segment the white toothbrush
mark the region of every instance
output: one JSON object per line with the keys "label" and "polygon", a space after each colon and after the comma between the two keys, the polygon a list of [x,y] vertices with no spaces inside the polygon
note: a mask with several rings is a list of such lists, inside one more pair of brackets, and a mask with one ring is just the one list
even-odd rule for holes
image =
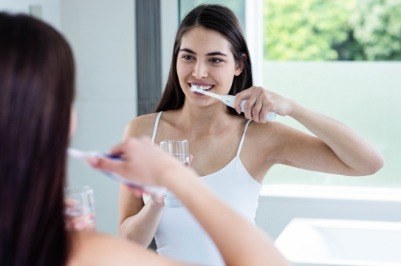
{"label": "white toothbrush", "polygon": [[[221,95],[201,89],[200,90],[199,86],[193,85],[191,87],[191,91],[197,92],[211,97],[219,100],[228,106],[234,108],[234,102],[235,96],[231,95]],[[267,112],[269,113],[265,116],[265,120],[268,121],[272,122],[275,120],[276,114],[275,112]],[[240,103],[241,110],[243,113],[245,108],[246,100],[242,100],[241,105]]]}
{"label": "white toothbrush", "polygon": [[[154,195],[161,195],[165,193],[165,188],[156,186],[146,185],[140,184],[125,178],[117,174],[106,171],[100,171],[104,174],[110,178],[123,184],[129,187],[137,189],[147,194]],[[71,148],[67,149],[68,155],[72,157],[80,160],[86,162],[87,159],[95,157],[104,157],[116,160],[120,160],[122,159],[118,156],[109,155],[94,151],[90,152],[86,152]]]}

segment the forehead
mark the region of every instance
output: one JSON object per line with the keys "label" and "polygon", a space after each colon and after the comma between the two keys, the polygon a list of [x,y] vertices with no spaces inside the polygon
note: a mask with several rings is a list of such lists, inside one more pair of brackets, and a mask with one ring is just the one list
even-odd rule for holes
{"label": "forehead", "polygon": [[187,48],[192,50],[198,53],[205,53],[213,51],[218,51],[226,53],[231,53],[231,44],[223,35],[216,31],[204,28],[199,26],[189,30],[182,37],[181,42],[180,49]]}

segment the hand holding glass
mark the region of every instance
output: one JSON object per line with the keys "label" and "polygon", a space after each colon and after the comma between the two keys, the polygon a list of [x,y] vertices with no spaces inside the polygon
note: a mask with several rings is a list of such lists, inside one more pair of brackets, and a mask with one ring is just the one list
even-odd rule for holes
{"label": "hand holding glass", "polygon": [[95,207],[94,203],[93,190],[87,186],[82,187],[71,187],[65,189],[65,206],[66,226],[68,230],[96,230],[95,217]]}
{"label": "hand holding glass", "polygon": [[[189,165],[191,159],[191,155],[189,153],[188,142],[189,141],[185,139],[181,139],[179,140],[165,140],[160,142],[160,148],[171,155],[177,159],[182,163],[187,166]],[[166,191],[164,201],[165,206],[170,207],[181,207],[182,203],[178,200],[172,192]]]}

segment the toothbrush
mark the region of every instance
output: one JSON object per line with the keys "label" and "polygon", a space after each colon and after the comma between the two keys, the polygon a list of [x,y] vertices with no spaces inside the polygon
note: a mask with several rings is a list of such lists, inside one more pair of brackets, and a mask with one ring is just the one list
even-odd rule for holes
{"label": "toothbrush", "polygon": [[[193,85],[191,87],[191,91],[197,92],[211,97],[219,100],[228,106],[234,108],[234,102],[235,96],[231,95],[221,95],[211,92],[200,89],[199,86]],[[265,116],[265,120],[268,121],[272,122],[275,120],[276,114],[275,112],[267,112],[269,113]],[[243,113],[245,108],[246,100],[242,100],[241,105],[240,103],[241,110]]]}
{"label": "toothbrush", "polygon": [[[137,189],[147,194],[152,195],[156,195],[158,196],[164,194],[166,188],[156,186],[140,184],[123,177],[114,173],[106,171],[100,171],[108,177],[127,186],[132,188]],[[93,157],[104,157],[116,160],[121,160],[120,156],[105,154],[98,152],[94,151],[90,152],[86,152],[71,148],[67,149],[68,155],[76,159],[78,159],[86,163],[86,160]]]}

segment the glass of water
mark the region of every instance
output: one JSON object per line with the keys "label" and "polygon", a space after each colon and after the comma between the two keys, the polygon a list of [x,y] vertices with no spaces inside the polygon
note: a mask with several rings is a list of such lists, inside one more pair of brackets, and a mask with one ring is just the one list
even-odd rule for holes
{"label": "glass of water", "polygon": [[188,166],[190,162],[190,158],[188,140],[184,139],[178,139],[176,140],[165,140],[160,142],[160,148],[168,153],[177,159],[182,163],[187,166]]}
{"label": "glass of water", "polygon": [[94,200],[93,189],[87,186],[81,187],[69,187],[65,189],[65,207],[66,225],[67,229],[72,230],[96,230],[95,215],[95,207]]}
{"label": "glass of water", "polygon": [[[160,148],[171,155],[172,156],[179,160],[180,162],[186,166],[188,166],[190,162],[191,158],[190,154],[189,153],[189,149],[188,140],[184,139],[178,139],[176,140],[165,140],[160,142]],[[181,202],[175,196],[172,192],[168,191],[165,192],[164,202],[165,206],[170,207],[181,207],[183,206]]]}

